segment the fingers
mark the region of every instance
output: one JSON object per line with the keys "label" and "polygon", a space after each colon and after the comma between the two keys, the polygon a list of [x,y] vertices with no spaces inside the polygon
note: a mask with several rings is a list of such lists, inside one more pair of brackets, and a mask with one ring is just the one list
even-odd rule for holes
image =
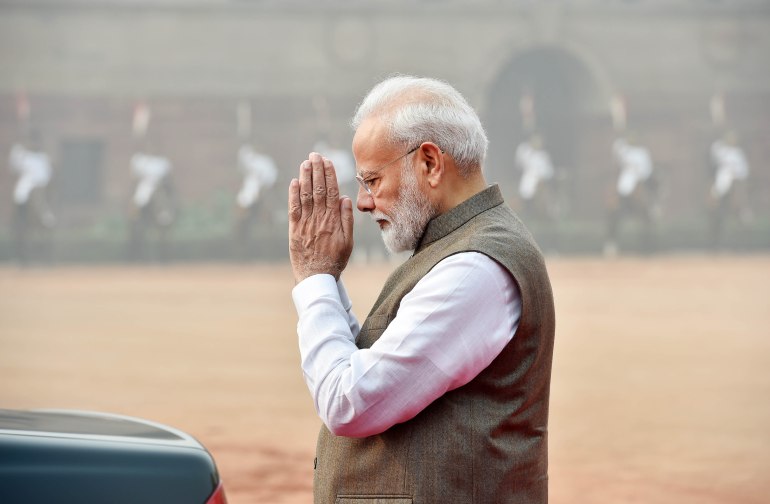
{"label": "fingers", "polygon": [[314,152],[309,154],[309,158],[301,163],[299,173],[299,178],[291,181],[289,188],[289,195],[288,199],[290,219],[297,221],[303,215],[308,216],[312,214],[314,208],[336,211],[340,209],[340,193],[335,170],[332,161]]}
{"label": "fingers", "polygon": [[324,167],[326,191],[326,205],[327,209],[336,209],[339,205],[339,190],[336,178],[336,173],[332,162],[328,159],[324,158]]}
{"label": "fingers", "polygon": [[298,222],[302,214],[302,210],[300,198],[300,184],[297,178],[291,180],[288,191],[288,206],[289,222],[292,223]]}
{"label": "fingers", "polygon": [[299,188],[301,211],[311,213],[314,207],[320,208],[324,207],[328,210],[339,208],[339,189],[333,164],[330,160],[314,152],[309,155],[309,159],[303,162],[300,168]]}
{"label": "fingers", "polygon": [[325,173],[324,160],[320,154],[314,152],[310,154],[309,158],[312,168],[312,177],[313,197],[314,205],[317,207],[326,207],[326,201],[327,191]]}
{"label": "fingers", "polygon": [[343,234],[348,242],[352,245],[353,236],[354,218],[352,201],[349,197],[343,196],[339,204],[340,208],[342,227]]}
{"label": "fingers", "polygon": [[348,261],[353,247],[353,220],[352,201],[347,197],[340,197],[333,163],[316,153],[311,153],[306,161],[300,165],[299,177],[290,181],[288,193],[289,235],[289,255],[297,281],[316,273],[329,273],[338,278]]}
{"label": "fingers", "polygon": [[313,204],[312,173],[312,167],[310,161],[306,160],[300,165],[299,176],[299,194],[301,209],[301,213],[302,213],[308,216],[312,214]]}

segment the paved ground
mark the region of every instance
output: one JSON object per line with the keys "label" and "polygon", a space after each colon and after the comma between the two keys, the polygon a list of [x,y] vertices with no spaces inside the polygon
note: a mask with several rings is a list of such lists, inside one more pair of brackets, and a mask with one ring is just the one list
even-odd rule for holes
{"label": "paved ground", "polygon": [[[692,504],[761,504],[770,492],[770,256],[674,256],[646,259],[627,258],[615,260],[561,258],[549,260],[556,298],[558,323],[551,411],[551,500],[552,504],[661,503]],[[145,417],[188,430],[210,448],[217,460],[232,503],[311,503],[312,465],[315,437],[319,425],[299,371],[290,290],[292,282],[288,266],[191,266],[119,268],[111,267],[20,270],[0,265],[0,406],[15,408],[57,407],[100,410]],[[359,315],[364,315],[391,267],[352,266],[345,276]]]}

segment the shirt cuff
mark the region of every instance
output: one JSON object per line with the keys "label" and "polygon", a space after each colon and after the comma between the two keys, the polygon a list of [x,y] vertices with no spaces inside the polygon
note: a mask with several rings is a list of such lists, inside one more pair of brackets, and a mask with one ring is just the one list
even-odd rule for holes
{"label": "shirt cuff", "polygon": [[[338,290],[338,284],[333,276],[329,274],[317,274],[306,278],[297,284],[292,290],[292,296],[297,313],[301,316],[304,310],[314,302],[318,297],[323,295],[328,296],[341,297],[341,293],[344,289]],[[341,299],[341,303],[344,307],[345,304]],[[347,300],[347,293],[345,297]]]}
{"label": "shirt cuff", "polygon": [[350,312],[352,306],[352,302],[341,279],[337,281],[337,288],[342,305],[346,312]]}

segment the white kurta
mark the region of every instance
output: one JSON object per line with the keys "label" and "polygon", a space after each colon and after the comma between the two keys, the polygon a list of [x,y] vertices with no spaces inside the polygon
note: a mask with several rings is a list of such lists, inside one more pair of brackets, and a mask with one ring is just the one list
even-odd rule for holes
{"label": "white kurta", "polygon": [[443,394],[467,383],[490,364],[514,336],[521,315],[521,302],[518,287],[509,272],[488,256],[475,252],[464,252],[444,259],[415,285],[413,290],[403,298],[396,317],[370,349],[358,349],[354,343],[359,331],[359,324],[351,310],[352,305],[341,281],[337,283],[331,275],[314,275],[296,285],[292,293],[299,317],[298,330],[302,369],[306,383],[313,397],[317,413],[330,430],[337,435],[359,437],[377,434],[396,424],[410,419]]}

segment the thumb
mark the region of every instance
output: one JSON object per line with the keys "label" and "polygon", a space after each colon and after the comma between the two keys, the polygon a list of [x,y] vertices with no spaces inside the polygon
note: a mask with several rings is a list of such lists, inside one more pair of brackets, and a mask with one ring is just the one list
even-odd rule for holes
{"label": "thumb", "polygon": [[343,196],[340,201],[340,206],[341,220],[343,233],[347,239],[352,240],[353,235],[354,217],[352,207],[352,201],[348,196]]}

